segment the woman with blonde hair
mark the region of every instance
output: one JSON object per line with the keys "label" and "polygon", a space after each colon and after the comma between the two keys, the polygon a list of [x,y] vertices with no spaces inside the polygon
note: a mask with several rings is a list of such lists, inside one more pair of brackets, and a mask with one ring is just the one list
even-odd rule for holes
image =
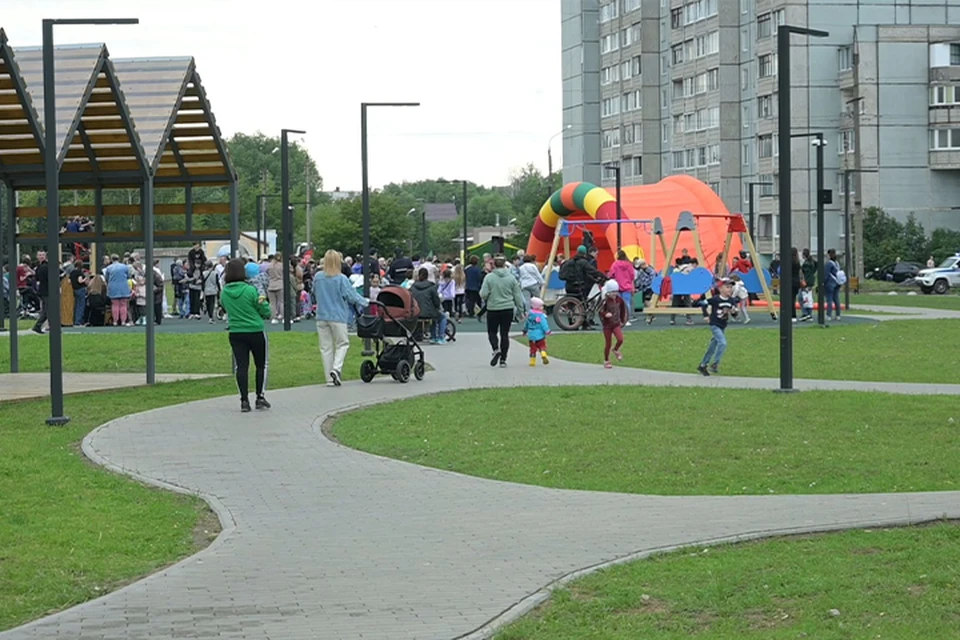
{"label": "woman with blonde hair", "polygon": [[317,301],[316,322],[320,349],[325,375],[328,379],[327,386],[340,386],[342,379],[342,369],[349,346],[348,327],[351,311],[359,307],[366,308],[369,304],[369,300],[359,295],[346,276],[341,273],[343,261],[341,254],[333,249],[326,251],[323,260],[323,270],[318,272],[314,279],[313,290]]}
{"label": "woman with blonde hair", "polygon": [[459,323],[464,314],[464,306],[466,277],[464,268],[458,259],[453,268],[453,280],[455,284],[455,300],[454,305],[456,318]]}

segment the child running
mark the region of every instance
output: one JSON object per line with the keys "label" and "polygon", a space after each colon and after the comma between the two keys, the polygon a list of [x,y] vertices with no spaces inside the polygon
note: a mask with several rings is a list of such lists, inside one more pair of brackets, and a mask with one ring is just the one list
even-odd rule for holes
{"label": "child running", "polygon": [[530,302],[531,310],[526,319],[522,333],[527,336],[529,342],[530,356],[529,366],[535,367],[537,353],[539,352],[544,365],[550,364],[546,348],[546,337],[551,334],[547,318],[544,312],[544,305],[543,300],[537,297],[533,297]]}
{"label": "child running", "polygon": [[627,307],[623,299],[620,295],[619,286],[616,280],[608,280],[603,286],[603,300],[599,312],[605,344],[604,351],[604,368],[611,369],[612,365],[610,361],[610,356],[612,337],[616,337],[617,341],[613,349],[613,353],[618,361],[622,360],[621,348],[624,340],[622,329],[629,319]]}
{"label": "child running", "polygon": [[719,364],[727,346],[725,331],[729,318],[738,316],[737,303],[732,297],[733,283],[728,279],[724,278],[719,284],[719,294],[711,297],[704,302],[702,307],[704,319],[710,326],[712,336],[705,354],[697,370],[704,376],[708,376],[712,373],[718,373]]}

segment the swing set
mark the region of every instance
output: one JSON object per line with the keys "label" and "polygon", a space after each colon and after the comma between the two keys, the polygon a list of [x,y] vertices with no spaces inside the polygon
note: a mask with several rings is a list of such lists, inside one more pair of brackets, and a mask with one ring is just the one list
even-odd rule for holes
{"label": "swing set", "polygon": [[[715,281],[714,273],[707,268],[702,245],[697,226],[697,220],[701,218],[721,218],[727,221],[726,236],[723,249],[716,263],[726,266],[734,235],[739,234],[751,255],[756,259],[757,253],[753,240],[741,214],[695,214],[684,210],[679,216],[671,248],[667,249],[663,228],[658,218],[654,225],[654,236],[659,236],[665,259],[659,274],[652,284],[654,294],[644,312],[648,315],[647,322],[652,322],[653,316],[663,314],[678,314],[678,307],[659,306],[665,298],[678,295],[705,295],[712,288]],[[772,319],[776,320],[777,316],[771,292],[771,278],[768,272],[755,264],[751,270],[742,274],[741,279],[748,293],[763,295]],[[682,232],[689,232],[692,237],[699,266],[688,273],[682,273],[676,270],[671,272],[670,258],[676,252]]]}

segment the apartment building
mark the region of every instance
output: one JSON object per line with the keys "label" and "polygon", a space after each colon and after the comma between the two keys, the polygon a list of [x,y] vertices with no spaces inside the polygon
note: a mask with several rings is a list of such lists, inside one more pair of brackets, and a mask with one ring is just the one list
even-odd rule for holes
{"label": "apartment building", "polygon": [[[928,231],[937,227],[960,228],[960,147],[960,27],[945,25],[960,24],[960,0],[893,0],[806,2],[775,0],[562,0],[563,96],[565,181],[583,180],[610,186],[614,177],[603,165],[619,163],[623,185],[653,183],[674,172],[694,175],[717,191],[730,211],[747,212],[752,182],[755,199],[755,231],[760,252],[770,254],[778,248],[778,114],[776,32],[783,23],[829,31],[830,37],[816,40],[794,35],[791,44],[793,133],[822,133],[825,139],[825,187],[833,198],[825,207],[826,245],[842,248],[844,228],[844,171],[850,171],[850,205],[854,220],[861,207],[880,206],[901,220],[913,213]],[[792,142],[794,237],[798,246],[816,249],[815,149],[807,137]]]}

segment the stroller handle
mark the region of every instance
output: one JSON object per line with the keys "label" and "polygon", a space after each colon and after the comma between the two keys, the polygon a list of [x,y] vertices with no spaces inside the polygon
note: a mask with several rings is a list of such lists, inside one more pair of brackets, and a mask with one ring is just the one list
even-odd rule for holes
{"label": "stroller handle", "polygon": [[391,322],[398,322],[398,320],[392,315],[388,309],[388,307],[377,300],[370,300],[369,303],[370,305],[374,305],[383,311],[386,317],[390,319]]}

